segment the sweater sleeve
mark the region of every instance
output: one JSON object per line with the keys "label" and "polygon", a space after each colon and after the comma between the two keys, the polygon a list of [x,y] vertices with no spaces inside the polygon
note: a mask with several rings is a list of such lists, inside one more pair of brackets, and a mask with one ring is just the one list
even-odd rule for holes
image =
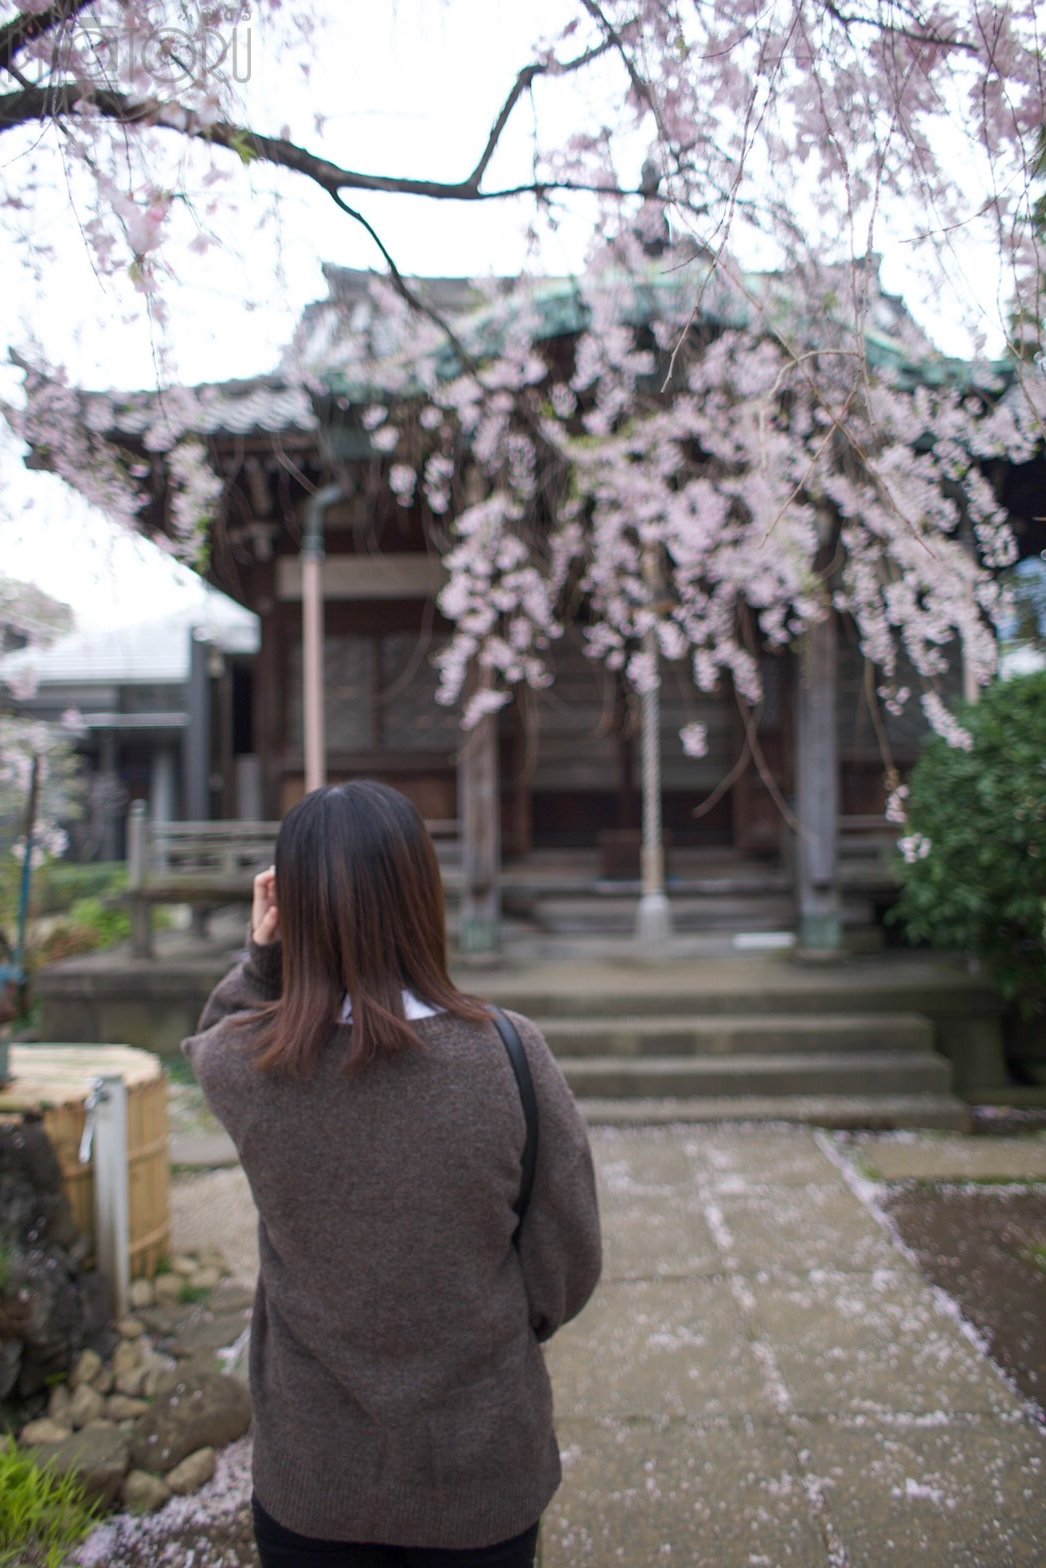
{"label": "sweater sleeve", "polygon": [[531,1326],[539,1340],[546,1340],[581,1311],[596,1287],[602,1267],[602,1245],[593,1165],[586,1127],[565,1079],[540,1031],[527,1018],[511,1014],[523,1042],[533,1081],[538,1110],[538,1148],[533,1187],[520,1238],[520,1252]]}
{"label": "sweater sleeve", "polygon": [[261,947],[251,941],[246,956],[216,987],[205,1005],[195,1034],[183,1041],[181,1047],[212,1111],[235,1139],[244,1107],[242,1075],[245,1062],[243,1030],[228,1027],[233,1015],[246,1013],[278,999],[281,988],[280,951],[278,942]]}
{"label": "sweater sleeve", "polygon": [[281,987],[281,967],[280,946],[278,942],[261,946],[250,940],[246,957],[221,981],[208,998],[200,1018],[196,1034],[183,1042],[182,1049],[192,1061],[192,1047],[203,1035],[232,1014],[247,1011],[279,999]]}

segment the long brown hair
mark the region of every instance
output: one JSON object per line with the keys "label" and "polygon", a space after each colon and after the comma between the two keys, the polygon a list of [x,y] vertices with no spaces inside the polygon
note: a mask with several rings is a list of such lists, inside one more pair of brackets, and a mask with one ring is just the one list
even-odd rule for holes
{"label": "long brown hair", "polygon": [[275,895],[279,916],[282,981],[280,1000],[262,1010],[260,1027],[254,1041],[258,1067],[306,1077],[315,1069],[348,994],[352,1007],[352,1032],[345,1070],[356,1071],[382,1053],[420,1047],[419,1038],[405,1018],[402,991],[412,991],[420,1000],[464,1019],[479,1021],[488,1016],[482,1003],[459,992],[448,975],[442,880],[432,840],[415,806],[397,790],[376,781],[362,780],[313,790],[292,808],[280,826],[275,853]]}

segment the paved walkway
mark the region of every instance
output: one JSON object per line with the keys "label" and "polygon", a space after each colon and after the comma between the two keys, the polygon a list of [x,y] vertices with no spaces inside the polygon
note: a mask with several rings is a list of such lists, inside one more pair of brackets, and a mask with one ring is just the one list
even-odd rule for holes
{"label": "paved walkway", "polygon": [[[593,1131],[598,1166],[607,1255],[604,1281],[590,1308],[549,1347],[566,1480],[544,1526],[543,1568],[643,1568],[676,1564],[692,1568],[1021,1568],[1046,1561],[1046,1437],[958,1318],[874,1217],[830,1139],[807,1129],[666,1127]],[[245,1281],[256,1266],[252,1217],[241,1171],[230,1169],[177,1179],[173,1197],[176,1246],[217,1243]],[[948,1140],[889,1145],[885,1141],[860,1148],[869,1170],[883,1149],[907,1148],[905,1171],[918,1173],[917,1148],[932,1150],[937,1175]],[[1023,1157],[1008,1139],[994,1158],[1014,1176]],[[1042,1147],[1031,1141],[1025,1153],[1041,1165]]]}

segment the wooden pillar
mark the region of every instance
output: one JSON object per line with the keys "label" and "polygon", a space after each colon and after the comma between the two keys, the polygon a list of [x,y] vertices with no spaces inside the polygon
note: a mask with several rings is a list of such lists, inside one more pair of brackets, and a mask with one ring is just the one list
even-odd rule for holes
{"label": "wooden pillar", "polygon": [[101,858],[106,861],[114,861],[120,858],[120,816],[123,810],[122,801],[126,799],[119,773],[119,746],[116,731],[110,730],[99,733],[99,775],[102,785]]}
{"label": "wooden pillar", "polygon": [[838,650],[836,617],[832,611],[821,621],[810,627],[800,645],[796,662],[796,703],[795,808],[798,825],[795,859],[795,892],[800,950],[831,953],[842,946],[838,883],[839,765],[836,711]]}
{"label": "wooden pillar", "polygon": [[187,689],[187,721],[184,756],[185,774],[184,799],[187,818],[192,821],[208,821],[211,817],[210,775],[211,771],[211,712],[208,661],[209,648],[204,630],[195,627],[190,633],[190,650]]}
{"label": "wooden pillar", "polygon": [[273,820],[283,815],[279,748],[291,749],[296,742],[288,733],[287,672],[290,661],[284,626],[270,601],[260,608],[261,638],[252,690],[252,729],[260,776],[261,797],[258,818]]}
{"label": "wooden pillar", "polygon": [[459,942],[460,951],[471,953],[493,953],[500,947],[500,852],[501,848],[497,716],[488,713],[464,739],[458,757],[458,809],[461,826],[463,879]]}
{"label": "wooden pillar", "polygon": [[145,896],[135,896],[143,893],[147,879],[149,863],[149,832],[148,809],[144,800],[136,800],[132,804],[128,821],[127,842],[128,884],[131,907],[131,934],[132,954],[136,957],[153,957],[151,907]]}
{"label": "wooden pillar", "polygon": [[221,784],[221,814],[226,820],[236,816],[236,789],[233,732],[233,675],[231,661],[228,655],[222,655],[222,672],[218,683],[219,745]]}

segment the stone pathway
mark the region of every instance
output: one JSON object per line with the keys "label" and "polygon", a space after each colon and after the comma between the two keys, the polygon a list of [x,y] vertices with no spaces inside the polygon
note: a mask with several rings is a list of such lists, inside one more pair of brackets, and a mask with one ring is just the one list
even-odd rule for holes
{"label": "stone pathway", "polygon": [[829,1137],[804,1131],[749,1128],[595,1133],[608,1258],[605,1282],[590,1309],[554,1341],[550,1352],[567,1476],[546,1523],[544,1568],[680,1563],[690,1568],[821,1568],[891,1568],[895,1564],[1029,1566],[1046,1556],[1045,1438],[962,1325],[851,1188]]}
{"label": "stone pathway", "polygon": [[[606,1277],[589,1309],[549,1347],[566,1479],[544,1523],[542,1568],[637,1568],[672,1563],[701,1568],[1030,1568],[1046,1559],[1046,1436],[944,1294],[931,1287],[867,1202],[867,1170],[883,1152],[808,1130],[760,1127],[599,1128],[593,1132],[606,1238]],[[83,1559],[122,1568],[168,1563],[214,1568],[252,1562],[245,1513],[249,1488],[246,1446],[234,1445],[189,1511],[175,1501],[145,1522],[121,1521]],[[239,1170],[180,1177],[175,1184],[175,1245],[188,1248],[207,1235],[245,1281],[253,1267],[253,1214]]]}

